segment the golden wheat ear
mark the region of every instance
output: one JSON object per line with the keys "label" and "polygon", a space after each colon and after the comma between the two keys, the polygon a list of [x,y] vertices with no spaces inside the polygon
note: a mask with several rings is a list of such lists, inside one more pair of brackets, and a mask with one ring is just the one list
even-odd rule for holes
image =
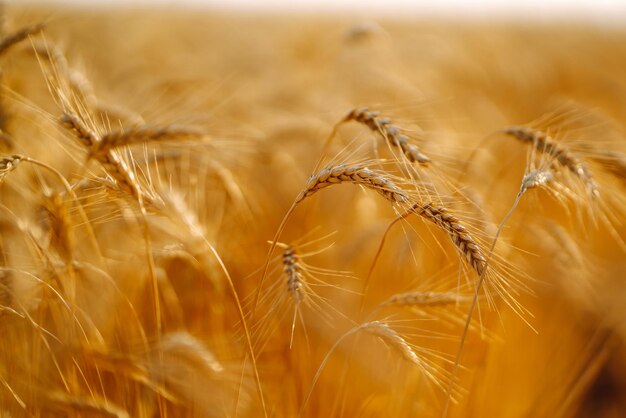
{"label": "golden wheat ear", "polygon": [[422,166],[426,166],[432,161],[429,157],[425,155],[417,145],[413,143],[407,135],[403,134],[401,129],[397,125],[393,124],[390,118],[381,116],[380,112],[370,110],[366,107],[352,109],[349,113],[333,126],[331,132],[325,141],[321,157],[314,170],[317,170],[325,156],[329,153],[332,142],[337,134],[340,126],[346,123],[353,121],[366,127],[374,133],[380,135],[390,148],[398,149],[403,157],[410,163],[417,163]]}
{"label": "golden wheat ear", "polygon": [[584,183],[591,197],[595,199],[599,198],[600,194],[599,187],[589,169],[579,156],[568,148],[563,144],[558,142],[546,133],[529,127],[521,126],[515,126],[503,129],[503,133],[512,137],[523,143],[528,144],[539,154],[546,154],[553,158],[560,166],[568,170]]}
{"label": "golden wheat ear", "polygon": [[[330,281],[334,280],[353,279],[349,272],[333,270],[315,266],[309,263],[306,259],[327,251],[333,244],[321,248],[305,251],[305,249],[327,238],[327,236],[306,242],[290,244],[277,243],[277,246],[283,249],[280,259],[280,268],[283,272],[279,276],[279,280],[271,285],[267,295],[261,298],[261,304],[269,299],[272,303],[269,314],[276,310],[276,315],[280,315],[279,311],[282,307],[283,302],[289,301],[288,305],[293,308],[293,313],[290,326],[291,331],[289,347],[292,349],[296,325],[296,319],[300,321],[307,344],[309,343],[304,315],[310,313],[323,321],[331,328],[338,316],[350,321],[348,317],[342,313],[340,307],[334,305],[318,293],[320,288],[332,288],[349,293],[354,293],[347,289],[343,289]],[[272,292],[277,294],[272,297]]]}
{"label": "golden wheat ear", "polygon": [[[126,161],[113,151],[109,151],[104,153],[99,153],[95,156],[97,160],[103,168],[111,177],[122,191],[137,199],[144,200],[149,200],[149,196],[144,193],[138,182],[134,171]],[[87,123],[77,115],[65,111],[59,121],[61,126],[67,130],[90,152],[96,148],[101,139],[97,133],[87,125]]]}
{"label": "golden wheat ear", "polygon": [[319,190],[334,185],[332,184],[349,183],[363,186],[367,188],[375,190],[392,203],[407,203],[409,198],[406,192],[401,189],[390,179],[388,175],[377,170],[372,170],[361,164],[347,165],[340,164],[326,167],[318,173],[312,176],[308,181],[303,192],[296,199],[296,204],[315,193]]}
{"label": "golden wheat ear", "polygon": [[155,125],[140,125],[125,129],[113,130],[104,134],[96,144],[92,148],[91,153],[93,158],[98,158],[98,156],[105,154],[111,150],[126,146],[165,142],[178,142],[189,139],[196,140],[203,139],[209,136],[200,129],[177,125],[161,126]]}
{"label": "golden wheat ear", "polygon": [[401,132],[400,128],[393,124],[390,118],[381,116],[379,111],[371,111],[366,107],[353,109],[340,123],[352,121],[365,125],[372,131],[378,133],[387,141],[389,145],[398,148],[407,159],[412,163],[416,162],[422,165],[427,165],[432,160],[422,152],[418,146],[409,142],[409,138]]}

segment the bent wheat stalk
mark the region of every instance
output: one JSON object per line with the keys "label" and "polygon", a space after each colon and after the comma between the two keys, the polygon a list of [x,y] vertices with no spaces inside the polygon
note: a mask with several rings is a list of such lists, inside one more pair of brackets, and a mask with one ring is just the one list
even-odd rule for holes
{"label": "bent wheat stalk", "polygon": [[[337,339],[324,358],[317,371],[310,385],[299,412],[298,417],[302,416],[310,398],[313,390],[326,364],[333,353],[342,342],[350,336],[355,334],[361,331],[365,331],[384,340],[407,361],[416,365],[423,370],[425,369],[424,361],[418,355],[408,342],[396,331],[389,327],[387,323],[375,320],[376,321],[367,322],[353,328]],[[431,373],[426,373],[427,376],[432,378]]]}

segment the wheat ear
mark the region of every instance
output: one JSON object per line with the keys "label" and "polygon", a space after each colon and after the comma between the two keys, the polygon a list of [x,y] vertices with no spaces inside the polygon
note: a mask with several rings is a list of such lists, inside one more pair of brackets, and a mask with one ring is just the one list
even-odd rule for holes
{"label": "wheat ear", "polygon": [[91,152],[94,157],[98,155],[103,154],[113,149],[128,145],[156,142],[173,141],[188,139],[196,139],[206,137],[206,134],[200,130],[178,125],[160,126],[141,125],[126,129],[114,130],[103,135],[93,148]]}
{"label": "wheat ear", "polygon": [[436,205],[431,202],[423,204],[419,202],[415,204],[408,210],[428,220],[436,225],[447,233],[456,247],[478,274],[480,277],[483,273],[485,268],[486,260],[479,246],[462,222],[445,207]]}
{"label": "wheat ear", "polygon": [[593,198],[599,197],[599,188],[588,168],[576,154],[562,144],[559,143],[544,132],[529,127],[519,126],[513,126],[503,130],[504,133],[513,137],[522,142],[531,144],[537,152],[548,154],[552,157],[562,166],[566,168],[582,181],[586,186]]}
{"label": "wheat ear", "polygon": [[444,306],[464,301],[471,301],[471,296],[464,297],[454,292],[411,291],[413,292],[398,293],[393,295],[386,301],[381,304],[382,306],[389,305],[399,305],[404,306],[409,305],[432,306]]}
{"label": "wheat ear", "polygon": [[409,199],[407,193],[399,187],[383,173],[376,170],[372,170],[361,165],[348,165],[341,164],[328,166],[309,178],[304,191],[296,198],[296,204],[315,193],[319,190],[336,184],[345,183],[351,183],[359,185],[375,190],[393,203],[406,203]]}
{"label": "wheat ear", "polygon": [[305,297],[304,288],[304,279],[299,262],[299,257],[294,247],[288,246],[282,254],[283,270],[287,277],[287,289],[293,300],[297,303],[301,302]]}
{"label": "wheat ear", "polygon": [[[117,154],[112,151],[102,153],[98,153],[95,158],[115,181],[121,189],[136,198],[145,198],[140,188],[135,175],[126,162],[121,159]],[[84,123],[78,116],[65,112],[62,116],[60,120],[61,125],[70,132],[86,147],[91,151],[96,147],[100,140],[99,136]]]}
{"label": "wheat ear", "polygon": [[419,366],[423,366],[422,361],[415,351],[401,335],[394,329],[390,328],[388,324],[380,321],[373,321],[361,325],[361,328],[369,333],[379,337],[389,343],[391,347],[395,350],[406,360]]}
{"label": "wheat ear", "polygon": [[356,108],[346,115],[341,122],[355,121],[364,125],[374,132],[378,132],[390,145],[399,148],[410,162],[416,162],[420,164],[425,165],[429,163],[431,159],[421,152],[420,148],[417,145],[409,143],[409,138],[401,133],[400,129],[392,123],[389,118],[380,116],[380,112],[375,111],[371,111],[366,107],[361,108]]}

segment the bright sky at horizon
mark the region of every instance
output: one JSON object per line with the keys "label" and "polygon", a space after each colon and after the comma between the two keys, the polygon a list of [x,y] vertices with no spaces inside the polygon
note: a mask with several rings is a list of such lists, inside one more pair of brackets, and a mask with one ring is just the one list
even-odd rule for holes
{"label": "bright sky at horizon", "polygon": [[540,20],[558,20],[571,19],[592,20],[596,22],[626,22],[626,0],[453,0],[283,0],[37,0],[32,3],[68,3],[86,6],[171,5],[197,7],[212,7],[227,9],[267,12],[285,11],[290,12],[335,12],[395,15],[407,17],[432,15],[455,18],[475,18],[497,16],[513,18]]}

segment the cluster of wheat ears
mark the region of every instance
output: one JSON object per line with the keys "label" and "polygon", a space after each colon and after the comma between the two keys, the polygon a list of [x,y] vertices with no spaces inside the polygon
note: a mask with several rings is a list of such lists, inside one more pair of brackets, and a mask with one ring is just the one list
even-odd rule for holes
{"label": "cluster of wheat ears", "polygon": [[0,256],[0,416],[214,417],[447,417],[617,417],[624,413],[626,312],[626,192],[626,35],[618,30],[460,26],[428,23],[418,29],[406,21],[352,25],[338,19],[275,17],[140,10],[64,10],[31,7],[5,7],[0,52]]}

